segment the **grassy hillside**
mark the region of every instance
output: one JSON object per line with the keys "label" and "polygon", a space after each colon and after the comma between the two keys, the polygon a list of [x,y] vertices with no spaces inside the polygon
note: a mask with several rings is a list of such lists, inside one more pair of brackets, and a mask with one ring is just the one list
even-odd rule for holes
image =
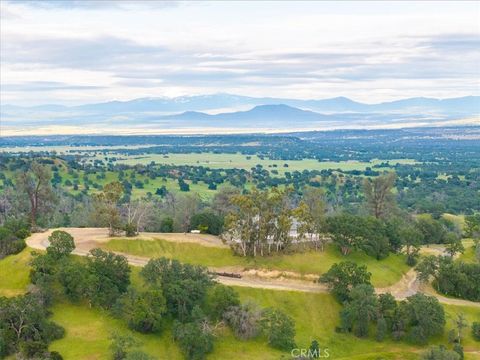
{"label": "grassy hillside", "polygon": [[327,271],[334,263],[347,260],[366,265],[372,274],[372,282],[377,287],[383,287],[391,285],[398,281],[409,269],[403,255],[391,255],[387,258],[379,261],[360,252],[353,253],[348,256],[343,256],[334,245],[329,245],[324,252],[316,251],[309,251],[302,253],[273,255],[268,257],[246,258],[233,255],[230,249],[214,248],[192,243],[178,243],[157,239],[151,241],[124,239],[113,239],[103,246],[108,250],[146,257],[166,257],[176,259],[184,262],[212,267],[237,266],[248,268],[262,268],[267,269],[299,272],[304,274],[308,273],[321,274]]}
{"label": "grassy hillside", "polygon": [[32,249],[27,248],[18,254],[8,256],[0,261],[0,296],[13,296],[23,294],[30,282],[29,275],[29,268],[28,264],[31,258],[31,254]]}
{"label": "grassy hillside", "polygon": [[[341,306],[328,294],[320,294],[266,290],[240,287],[236,289],[244,301],[251,300],[263,307],[270,306],[280,308],[288,313],[296,320],[296,340],[298,347],[307,347],[313,339],[317,339],[322,347],[328,348],[332,359],[353,359],[358,360],[383,359],[402,360],[417,359],[420,348],[389,340],[379,343],[373,340],[373,331],[370,339],[358,339],[348,334],[337,334],[334,330],[339,322],[338,313]],[[105,359],[109,357],[109,336],[114,331],[131,334],[142,343],[142,349],[159,359],[182,359],[181,354],[171,338],[170,323],[161,335],[144,335],[130,331],[124,323],[112,317],[108,312],[95,308],[90,308],[85,304],[73,304],[61,301],[54,305],[52,319],[66,328],[66,336],[52,343],[49,349],[59,351],[66,360],[89,359]],[[259,338],[252,341],[240,341],[235,339],[227,328],[218,332],[214,351],[207,359],[228,359],[235,353],[235,359],[251,360],[258,359],[276,359],[289,355],[267,347],[265,338]],[[25,249],[22,253],[0,260],[0,295],[12,296],[24,292],[28,283],[28,261],[31,249]],[[435,343],[447,343],[447,334],[452,325],[452,320],[458,312],[463,312],[470,323],[480,318],[480,312],[478,308],[452,306],[444,306],[447,313],[447,324],[444,335],[434,340]],[[467,352],[479,350],[479,343],[474,341],[469,332],[465,331],[464,347]],[[133,268],[132,281],[137,286],[142,286],[138,268]],[[473,360],[476,355],[467,353],[466,359]]]}

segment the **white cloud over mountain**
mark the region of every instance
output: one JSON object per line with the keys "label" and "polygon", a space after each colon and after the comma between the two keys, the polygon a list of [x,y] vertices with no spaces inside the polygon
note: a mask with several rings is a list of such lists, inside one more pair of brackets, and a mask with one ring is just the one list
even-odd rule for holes
{"label": "white cloud over mountain", "polygon": [[480,6],[478,2],[385,2],[188,2],[184,3],[97,1],[2,1],[1,6],[2,19],[1,38],[1,87],[2,103],[29,105],[52,103],[75,104],[150,96],[171,96],[228,92],[251,96],[265,96],[299,98],[319,98],[343,96],[370,103],[414,96],[448,97],[478,95],[480,72]]}

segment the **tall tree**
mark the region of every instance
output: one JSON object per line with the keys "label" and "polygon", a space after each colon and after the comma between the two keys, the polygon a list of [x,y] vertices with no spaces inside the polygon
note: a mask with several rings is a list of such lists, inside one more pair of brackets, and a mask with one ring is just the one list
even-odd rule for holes
{"label": "tall tree", "polygon": [[347,261],[334,264],[330,269],[319,278],[319,282],[327,284],[332,294],[341,302],[345,301],[350,299],[350,290],[357,285],[366,284],[370,285],[371,273],[367,271],[366,265],[359,266],[353,262]]}
{"label": "tall tree", "polygon": [[94,194],[94,203],[95,209],[93,216],[102,223],[107,224],[110,236],[114,236],[121,227],[120,222],[119,202],[123,194],[124,190],[123,186],[120,182],[116,181],[105,185],[102,192]]}
{"label": "tall tree", "polygon": [[372,179],[367,177],[364,181],[363,188],[367,207],[370,213],[377,218],[386,218],[391,212],[395,205],[395,199],[392,191],[394,187],[396,178],[396,173],[391,172]]}
{"label": "tall tree", "polygon": [[462,253],[466,250],[465,249],[461,240],[455,233],[451,232],[446,235],[446,243],[447,243],[446,247],[446,251],[452,258],[458,253]]}
{"label": "tall tree", "polygon": [[37,217],[39,212],[49,204],[54,198],[54,196],[51,185],[51,170],[46,166],[35,161],[30,164],[29,170],[21,171],[18,174],[16,184],[20,192],[25,193],[28,197],[30,205],[30,221],[32,229],[35,229],[37,225]]}
{"label": "tall tree", "polygon": [[453,321],[454,321],[455,327],[457,331],[457,338],[459,343],[461,343],[461,341],[463,338],[463,330],[468,327],[468,323],[463,313],[458,313],[456,317]]}
{"label": "tall tree", "polygon": [[354,249],[360,249],[364,242],[365,228],[366,224],[365,219],[359,216],[344,213],[338,215],[327,217],[327,229],[334,244],[336,244],[340,249],[343,255],[347,255]]}
{"label": "tall tree", "polygon": [[325,220],[326,206],[324,198],[325,196],[323,189],[312,187],[306,187],[303,191],[303,201],[307,206],[311,224],[312,238],[315,244],[315,246],[320,245],[320,250],[323,251],[327,238],[325,235],[326,231],[326,222]]}
{"label": "tall tree", "polygon": [[404,245],[404,251],[407,257],[407,264],[412,266],[416,264],[416,259],[420,250],[420,246],[422,242],[423,237],[422,233],[417,229],[419,228],[409,225],[408,225],[400,229],[399,233]]}
{"label": "tall tree", "polygon": [[345,308],[341,311],[349,315],[342,315],[342,319],[350,319],[349,329],[353,329],[356,336],[360,337],[364,337],[368,336],[369,324],[375,317],[377,312],[377,298],[373,286],[366,284],[360,284],[353,288],[350,293],[350,301],[345,304]]}

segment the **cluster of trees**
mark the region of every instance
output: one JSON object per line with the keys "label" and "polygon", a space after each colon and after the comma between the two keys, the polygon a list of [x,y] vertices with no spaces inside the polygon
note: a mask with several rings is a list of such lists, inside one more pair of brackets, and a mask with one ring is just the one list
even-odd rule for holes
{"label": "cluster of trees", "polygon": [[[472,214],[480,209],[478,194],[480,187],[478,166],[480,161],[467,145],[457,143],[453,149],[448,143],[427,147],[422,139],[421,152],[416,141],[410,142],[402,149],[403,155],[418,161],[415,165],[405,164],[392,165],[387,161],[363,171],[346,171],[341,169],[290,171],[279,173],[277,168],[258,165],[250,169],[214,169],[202,166],[183,166],[151,164],[130,166],[115,163],[113,157],[92,162],[74,155],[59,156],[52,153],[43,153],[18,156],[0,155],[0,219],[20,212],[31,217],[31,222],[43,227],[50,227],[76,225],[85,222],[81,208],[92,206],[91,194],[101,191],[107,178],[117,178],[124,188],[121,203],[130,203],[134,189],[141,189],[154,182],[158,183],[158,190],[147,196],[159,200],[165,200],[169,192],[163,183],[169,179],[179,183],[178,190],[188,190],[188,184],[203,182],[211,189],[216,189],[219,184],[228,184],[242,191],[249,183],[260,189],[283,186],[290,186],[298,196],[306,186],[317,187],[323,190],[327,208],[330,212],[344,210],[355,212],[361,211],[363,198],[370,197],[381,200],[382,192],[389,197],[395,197],[402,209],[419,213],[428,212],[437,220],[443,212]],[[355,150],[356,160],[369,161],[376,158],[397,158],[399,153],[387,145],[378,143],[376,139],[360,140],[367,134],[357,134],[359,140],[346,144],[343,139],[313,133],[310,138],[301,140],[290,138],[276,139],[282,147],[267,138],[258,139],[262,146],[247,147],[238,145],[244,138],[230,139],[228,144],[210,148],[214,152],[243,153],[247,156],[254,154],[272,159],[302,159],[311,156],[320,160],[352,160],[352,145]],[[203,141],[191,147],[179,139],[169,139],[173,143],[183,143],[179,149],[170,146],[119,150],[119,154],[142,154],[174,152],[202,152]],[[394,170],[397,175],[396,179],[390,179],[396,191],[384,193],[381,189],[390,182],[372,180],[371,187],[365,187],[362,175],[378,177],[384,169]],[[188,219],[169,209],[176,229],[188,229]],[[373,216],[378,217],[383,209],[371,209]],[[322,140],[322,147],[318,148],[318,138]],[[398,136],[395,134],[384,134],[380,136]],[[371,189],[377,195],[371,197]],[[179,191],[184,195],[192,192]],[[183,201],[183,195],[176,200]],[[380,205],[390,203],[379,201]],[[215,141],[227,141],[223,138]]]}
{"label": "cluster of trees", "polygon": [[238,294],[231,288],[215,283],[211,276],[205,268],[181,263],[177,261],[161,258],[152,260],[140,271],[148,287],[161,289],[165,300],[165,312],[169,317],[174,318],[173,334],[174,338],[188,359],[203,359],[213,348],[215,331],[224,324],[229,326],[237,337],[243,339],[253,338],[263,333],[267,336],[268,341],[271,346],[282,349],[291,349],[294,345],[295,330],[293,321],[288,315],[277,309],[266,309],[262,310],[252,303],[241,303]]}
{"label": "cluster of trees", "polygon": [[[289,189],[281,190],[274,188],[271,192],[254,189],[248,194],[239,194],[231,197],[231,202],[234,207],[225,219],[225,238],[231,242],[233,250],[245,256],[249,255],[256,256],[258,252],[261,256],[270,254],[272,250],[276,251],[287,250],[295,239],[297,243],[303,240],[313,242],[322,241],[319,231],[319,225],[323,218],[323,208],[314,212],[305,201],[301,202],[298,207],[294,207],[289,196],[291,192]],[[294,239],[291,233],[293,223],[298,218],[297,230]],[[322,202],[319,198],[317,206]]]}
{"label": "cluster of trees", "polygon": [[32,260],[32,268],[31,279],[34,284],[26,294],[10,298],[0,297],[0,357],[15,353],[21,358],[34,359],[59,360],[63,358],[57,353],[48,351],[48,346],[51,341],[64,337],[64,329],[47,318],[51,315],[49,308],[53,301],[52,278],[56,267],[55,262],[60,261],[74,249],[73,240],[69,234],[58,231],[49,236],[50,245],[46,255],[41,255]]}
{"label": "cluster of trees", "polygon": [[18,354],[17,358],[51,360],[58,360],[63,358],[57,353],[48,351],[48,347],[49,343],[64,336],[64,329],[48,319],[51,314],[48,308],[50,304],[48,294],[43,293],[41,289],[34,287],[27,294],[9,298],[5,297],[0,297],[0,357],[3,358],[11,354]]}
{"label": "cluster of trees", "polygon": [[341,323],[337,331],[346,332],[352,332],[359,337],[368,337],[372,323],[376,323],[376,340],[381,341],[390,336],[393,340],[404,340],[417,344],[426,344],[430,338],[443,333],[446,322],[443,308],[435,297],[427,296],[419,293],[409,297],[403,301],[397,302],[390,293],[376,295],[374,289],[370,282],[370,275],[365,266],[359,266],[351,262],[342,262],[333,265],[329,271],[321,276],[319,281],[328,285],[332,293],[344,306],[340,313]]}
{"label": "cluster of trees", "polygon": [[[44,255],[35,254],[31,264],[31,282],[44,293],[48,295],[48,301],[53,301],[56,296],[64,296],[72,302],[86,301],[91,306],[96,306],[109,310],[111,314],[123,320],[132,330],[144,333],[162,333],[168,319],[173,319],[173,338],[188,359],[203,359],[213,349],[216,332],[226,325],[241,339],[252,338],[264,334],[273,348],[290,349],[294,346],[295,326],[293,320],[285,313],[277,309],[261,309],[253,303],[241,303],[238,294],[232,288],[217,284],[206,268],[181,263],[177,261],[163,258],[150,260],[140,273],[145,285],[138,288],[130,283],[130,269],[125,257],[98,249],[91,250],[85,262],[70,256],[75,247],[73,238],[65,231],[53,231],[49,238],[50,243]],[[119,336],[114,336],[111,349],[115,359],[130,359],[139,350],[133,350],[135,343],[130,339]],[[14,345],[9,339],[8,344],[9,349]],[[42,347],[37,355],[46,348]]]}
{"label": "cluster of trees", "polygon": [[0,259],[8,255],[16,254],[23,250],[26,246],[25,239],[30,235],[29,224],[24,221],[18,221],[14,219],[11,219],[4,222],[3,226],[0,226]]}
{"label": "cluster of trees", "polygon": [[72,301],[86,300],[91,306],[95,305],[105,308],[110,308],[122,294],[126,292],[130,283],[130,268],[125,257],[98,249],[92,249],[87,257],[86,263],[77,261],[69,256],[75,247],[73,237],[66,232],[56,230],[49,237],[50,244],[47,248],[46,254],[35,254],[31,262],[31,269],[30,276],[32,283],[46,289],[51,293],[55,294],[56,284],[60,285],[65,296]]}
{"label": "cluster of trees", "polygon": [[431,255],[423,258],[416,267],[419,279],[424,282],[428,282],[433,279],[432,284],[439,292],[446,295],[465,299],[473,301],[480,301],[480,263],[468,263],[453,260],[452,257],[442,256],[435,256]]}
{"label": "cluster of trees", "polygon": [[268,255],[273,251],[283,251],[311,247],[322,250],[327,242],[331,242],[337,246],[343,255],[347,255],[354,250],[360,250],[377,259],[385,258],[391,253],[405,252],[409,265],[415,265],[421,244],[446,243],[452,256],[456,253],[463,251],[460,229],[452,222],[444,218],[436,219],[429,215],[424,215],[415,217],[401,212],[396,205],[393,193],[395,173],[388,173],[373,179],[365,179],[363,186],[365,197],[362,213],[339,212],[328,215],[323,189],[311,187],[304,188],[301,198],[291,189],[280,190],[275,188],[270,191],[254,189],[248,193],[232,195],[231,200],[232,206],[225,220],[225,238],[232,244],[233,250],[244,256]]}

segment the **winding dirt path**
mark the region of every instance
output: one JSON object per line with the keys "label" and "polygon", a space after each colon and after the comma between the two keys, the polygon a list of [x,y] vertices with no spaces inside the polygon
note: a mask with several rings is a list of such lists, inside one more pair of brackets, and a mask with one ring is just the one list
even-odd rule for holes
{"label": "winding dirt path", "polygon": [[[213,272],[233,272],[242,276],[238,278],[218,276],[217,280],[221,283],[227,285],[277,290],[296,291],[318,293],[328,293],[327,287],[322,284],[315,283],[311,280],[319,276],[314,274],[302,275],[292,272],[253,270],[246,270],[236,267],[227,267],[223,268],[209,268]],[[48,237],[55,230],[63,230],[68,232],[74,237],[76,248],[73,253],[82,256],[86,256],[92,248],[100,247],[111,239],[106,228],[60,228],[32,234],[26,241],[28,246],[34,249],[45,250],[49,244]],[[480,307],[480,303],[465,300],[448,298],[438,294],[430,287],[421,285],[417,279],[415,269],[410,269],[398,282],[388,287],[375,289],[378,294],[389,292],[397,299],[401,300],[418,292],[425,292],[438,298],[440,302],[453,305]],[[181,233],[140,233],[135,239],[151,240],[155,238],[161,238],[168,241],[195,243],[210,247],[229,248],[217,237],[212,235]],[[144,266],[150,259],[146,257],[141,257],[123,253],[118,253],[125,256],[130,264],[136,266]],[[434,254],[442,254],[445,250],[440,245],[421,249],[423,253]]]}

